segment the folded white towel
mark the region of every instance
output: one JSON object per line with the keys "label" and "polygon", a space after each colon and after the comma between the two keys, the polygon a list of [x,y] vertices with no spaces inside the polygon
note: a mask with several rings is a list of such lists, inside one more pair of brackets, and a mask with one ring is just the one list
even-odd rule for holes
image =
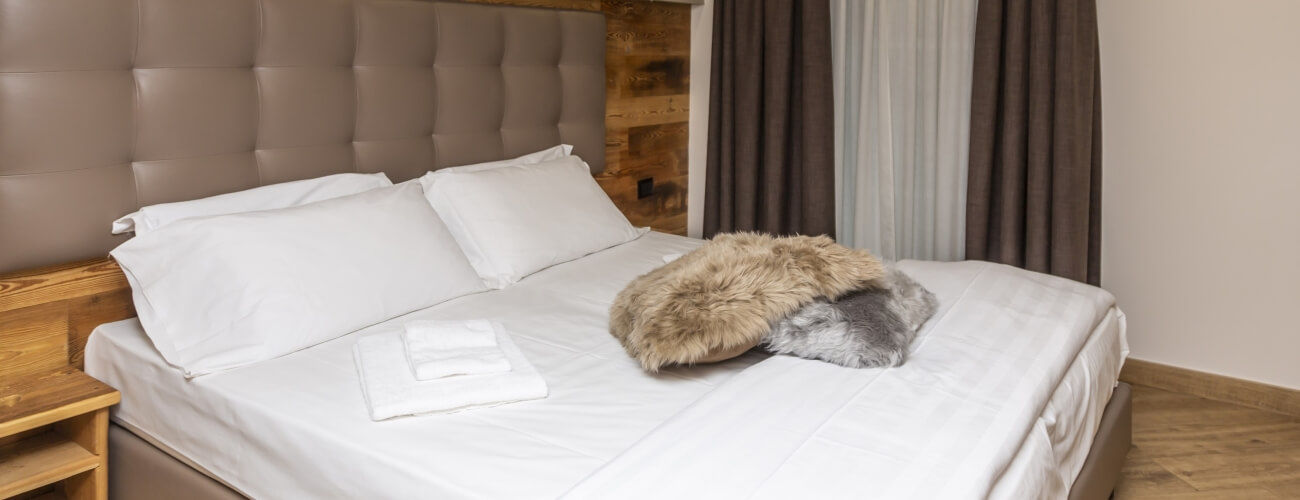
{"label": "folded white towel", "polygon": [[507,372],[512,369],[509,361],[501,351],[495,348],[472,348],[435,352],[426,352],[418,354],[407,351],[409,367],[416,379],[422,381],[433,380],[452,376],[473,375]]}
{"label": "folded white towel", "polygon": [[398,416],[437,413],[450,413],[471,408],[497,405],[546,397],[548,393],[546,382],[523,355],[500,324],[494,324],[497,344],[513,367],[511,371],[487,374],[469,375],[424,381],[416,380],[406,361],[405,349],[400,329],[360,338],[354,346],[354,354],[363,394],[372,419],[378,421]]}
{"label": "folded white towel", "polygon": [[423,350],[444,350],[470,348],[497,347],[496,332],[491,321],[484,319],[473,319],[471,320],[427,320],[407,322],[403,327],[403,336],[408,345]]}
{"label": "folded white towel", "polygon": [[463,321],[419,321],[407,323],[401,335],[410,368],[417,380],[429,380],[457,375],[470,375],[511,371],[511,364],[499,347],[496,338],[497,334],[492,323],[486,320],[467,320]]}

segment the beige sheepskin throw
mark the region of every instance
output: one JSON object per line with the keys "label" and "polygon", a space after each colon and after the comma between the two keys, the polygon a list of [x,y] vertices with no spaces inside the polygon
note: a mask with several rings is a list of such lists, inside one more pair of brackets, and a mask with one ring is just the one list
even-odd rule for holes
{"label": "beige sheepskin throw", "polygon": [[840,246],[825,236],[772,237],[761,233],[719,234],[698,249],[632,281],[616,298],[611,308],[610,332],[645,369],[654,373],[664,366],[717,360],[719,352],[740,351],[754,345],[769,331],[770,325],[818,298],[835,300],[843,294],[870,286],[884,275],[883,265],[867,251]]}

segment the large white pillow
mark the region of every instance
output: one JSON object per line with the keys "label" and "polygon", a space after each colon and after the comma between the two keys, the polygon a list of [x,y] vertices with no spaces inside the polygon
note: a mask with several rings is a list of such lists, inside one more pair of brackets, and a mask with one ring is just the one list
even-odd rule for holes
{"label": "large white pillow", "polygon": [[133,231],[139,236],[184,218],[227,214],[290,207],[344,196],[393,185],[384,173],[342,173],[317,178],[274,184],[195,200],[151,205],[113,221],[112,234],[119,234]]}
{"label": "large white pillow", "polygon": [[132,239],[110,252],[126,273],[143,328],[163,357],[191,377],[233,368],[284,355],[415,310],[486,289],[435,212],[429,206],[418,185],[406,184],[289,208],[179,220],[159,230]]}
{"label": "large white pillow", "polygon": [[421,178],[427,198],[454,236],[470,262],[489,288],[503,288],[539,270],[635,239],[646,232],[633,227],[594,180],[586,163],[575,155],[540,163],[511,166],[470,172],[442,170],[432,172]]}

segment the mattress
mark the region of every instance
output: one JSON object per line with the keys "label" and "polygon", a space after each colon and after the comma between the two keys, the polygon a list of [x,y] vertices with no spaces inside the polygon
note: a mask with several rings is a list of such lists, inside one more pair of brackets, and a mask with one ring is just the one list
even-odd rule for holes
{"label": "mattress", "polygon": [[[766,356],[756,351],[717,365],[669,369],[657,375],[645,374],[607,332],[607,309],[615,294],[632,278],[662,264],[664,255],[687,252],[700,241],[651,232],[638,240],[542,271],[507,289],[462,297],[286,356],[228,372],[189,379],[160,359],[135,319],[103,325],[91,336],[85,355],[87,372],[121,390],[124,398],[112,418],[183,460],[246,495],[259,498],[392,497],[470,498],[555,498],[580,483],[657,428]],[[549,384],[552,394],[546,399],[453,414],[372,422],[366,413],[350,352],[355,340],[412,319],[458,319],[491,318],[500,320]],[[999,491],[1022,491],[1025,484],[1042,484],[1042,491],[1058,491],[1078,474],[1126,351],[1122,328],[1097,328],[1082,347],[1009,466],[998,480]]]}

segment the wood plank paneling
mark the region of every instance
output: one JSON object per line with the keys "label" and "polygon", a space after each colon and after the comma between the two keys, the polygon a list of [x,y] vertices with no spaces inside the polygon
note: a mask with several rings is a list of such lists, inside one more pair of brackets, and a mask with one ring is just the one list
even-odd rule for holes
{"label": "wood plank paneling", "polygon": [[624,64],[617,75],[610,75],[610,80],[617,86],[623,99],[638,97],[689,95],[689,67],[686,60],[678,57],[665,57],[661,55],[630,55],[624,57]]}
{"label": "wood plank paneling", "polygon": [[127,281],[116,263],[106,259],[98,259],[7,275],[0,278],[0,312],[9,311],[49,302],[104,293],[127,288]]}
{"label": "wood plank paneling", "polygon": [[[690,6],[631,0],[602,0],[607,22],[606,59],[607,85],[607,168],[596,179],[633,224],[675,234],[685,234],[687,219],[687,157],[689,104]],[[653,195],[638,199],[637,185],[642,179],[650,179],[654,186]]]}
{"label": "wood plank paneling", "polygon": [[91,331],[100,324],[135,316],[128,285],[122,272],[115,262],[105,259],[0,277],[0,377],[19,376],[47,371],[69,365],[80,368],[82,364],[82,351]]}
{"label": "wood plank paneling", "polygon": [[689,95],[675,96],[634,97],[607,104],[607,114],[606,123],[607,129],[625,129],[638,126],[668,124],[673,123],[686,124],[689,117]]}
{"label": "wood plank paneling", "polygon": [[[632,0],[602,0],[607,22],[606,64],[607,80],[606,125],[616,140],[607,141],[607,148],[617,151],[606,158],[614,160],[596,179],[633,223],[676,234],[686,234],[687,192],[687,153],[689,106],[690,6]],[[650,178],[654,184],[653,196],[637,199],[637,183]]]}
{"label": "wood plank paneling", "polygon": [[81,370],[84,364],[84,347],[93,329],[102,324],[136,316],[130,290],[125,288],[94,295],[74,298],[67,301],[67,350],[69,364]]}
{"label": "wood plank paneling", "polygon": [[[56,369],[68,364],[67,345],[67,307],[60,301],[0,313],[0,377],[18,376]],[[4,401],[0,401],[0,409],[4,408]],[[5,394],[0,394],[0,398],[9,397]]]}
{"label": "wood plank paneling", "polygon": [[[685,214],[687,187],[687,147],[688,131],[686,123],[668,123],[664,124],[632,127],[620,132],[620,139],[627,142],[618,149],[619,169],[616,175],[601,174],[596,177],[598,181],[634,223],[639,220],[654,220],[655,228],[663,231],[684,234],[686,221]],[[653,179],[653,196],[637,199],[637,181],[647,178]]]}

